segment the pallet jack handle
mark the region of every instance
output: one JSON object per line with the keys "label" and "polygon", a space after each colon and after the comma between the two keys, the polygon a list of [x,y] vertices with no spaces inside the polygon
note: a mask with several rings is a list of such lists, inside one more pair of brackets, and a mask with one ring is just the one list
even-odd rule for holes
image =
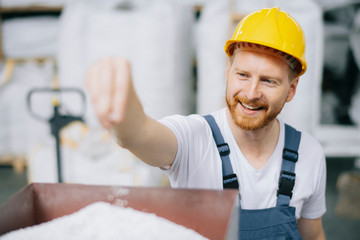
{"label": "pallet jack handle", "polygon": [[[63,182],[62,169],[61,153],[60,144],[60,132],[62,128],[70,123],[75,121],[79,121],[84,122],[83,118],[85,114],[86,106],[86,100],[84,92],[82,90],[75,88],[60,88],[56,89],[46,88],[35,88],[30,90],[27,96],[27,105],[29,113],[35,118],[41,121],[50,123],[51,133],[55,137],[56,149],[57,168],[58,176],[58,181],[59,183]],[[53,108],[53,116],[49,118],[45,118],[35,113],[32,108],[31,103],[31,99],[34,94],[50,93],[59,94],[62,92],[75,93],[80,95],[82,100],[82,109],[81,114],[78,115],[62,114],[60,110],[61,106],[59,99],[57,97],[53,98],[52,102]]]}

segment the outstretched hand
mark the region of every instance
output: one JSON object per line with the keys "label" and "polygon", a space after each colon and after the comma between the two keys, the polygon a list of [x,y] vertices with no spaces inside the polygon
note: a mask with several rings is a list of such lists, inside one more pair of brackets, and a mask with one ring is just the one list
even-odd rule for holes
{"label": "outstretched hand", "polygon": [[86,77],[86,86],[91,98],[95,112],[102,126],[108,129],[115,125],[122,123],[125,119],[127,109],[133,89],[131,71],[130,63],[125,59],[107,57],[96,62],[89,68]]}
{"label": "outstretched hand", "polygon": [[92,101],[94,109],[99,120],[103,127],[109,130],[116,139],[117,143],[121,146],[128,149],[142,160],[147,163],[153,166],[170,166],[174,160],[177,149],[177,141],[175,136],[170,129],[145,114],[143,108],[134,88],[131,73],[131,68],[129,63],[126,59],[105,58],[96,62],[90,67],[86,77],[86,85]]}

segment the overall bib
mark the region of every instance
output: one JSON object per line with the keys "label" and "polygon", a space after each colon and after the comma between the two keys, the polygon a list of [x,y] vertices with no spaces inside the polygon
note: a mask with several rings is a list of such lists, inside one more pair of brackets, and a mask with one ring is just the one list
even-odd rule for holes
{"label": "overall bib", "polygon": [[[297,223],[295,215],[295,207],[289,206],[295,181],[295,165],[298,158],[298,151],[301,135],[301,133],[297,131],[289,125],[285,124],[285,145],[283,151],[283,157],[281,170],[279,178],[279,185],[277,193],[277,202],[275,207],[265,209],[247,210],[239,208],[239,239],[243,240],[248,239],[264,239],[275,240],[302,239],[297,228]],[[224,140],[219,128],[211,114],[204,117],[210,126],[216,145],[217,145],[222,162],[223,184],[223,188],[238,189],[239,186],[237,176],[233,171],[229,156],[230,150],[228,144]]]}

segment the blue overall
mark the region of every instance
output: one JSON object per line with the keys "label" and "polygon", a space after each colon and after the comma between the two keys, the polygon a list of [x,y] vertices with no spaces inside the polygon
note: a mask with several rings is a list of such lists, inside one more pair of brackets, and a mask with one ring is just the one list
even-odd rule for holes
{"label": "blue overall", "polygon": [[[247,210],[239,208],[240,213],[239,226],[239,239],[267,239],[271,240],[294,239],[302,239],[297,228],[297,223],[295,215],[295,207],[289,206],[290,200],[292,196],[292,192],[295,181],[295,165],[298,158],[298,149],[301,137],[301,133],[297,131],[289,125],[285,124],[285,145],[283,151],[283,157],[281,170],[279,178],[279,187],[277,193],[277,202],[275,207],[265,209]],[[211,128],[216,145],[217,145],[222,162],[223,184],[223,188],[238,189],[239,186],[236,174],[233,171],[229,156],[230,150],[228,144],[224,140],[219,128],[214,119],[211,115],[204,116]]]}

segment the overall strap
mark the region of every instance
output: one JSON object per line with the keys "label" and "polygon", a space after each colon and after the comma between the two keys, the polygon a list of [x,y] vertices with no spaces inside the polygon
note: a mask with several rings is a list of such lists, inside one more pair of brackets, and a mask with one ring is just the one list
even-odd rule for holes
{"label": "overall strap", "polygon": [[281,170],[279,180],[279,188],[277,192],[277,206],[289,205],[292,196],[292,192],[295,182],[295,166],[298,159],[298,152],[301,136],[301,132],[297,131],[292,127],[286,124],[285,125],[285,143],[283,151],[283,157]]}
{"label": "overall strap", "polygon": [[238,180],[236,175],[233,171],[229,156],[230,152],[230,149],[227,143],[225,143],[224,139],[216,122],[213,116],[211,115],[208,115],[204,116],[205,119],[208,123],[212,131],[213,137],[217,146],[222,162],[223,185],[224,190],[225,189],[238,189],[239,185]]}

